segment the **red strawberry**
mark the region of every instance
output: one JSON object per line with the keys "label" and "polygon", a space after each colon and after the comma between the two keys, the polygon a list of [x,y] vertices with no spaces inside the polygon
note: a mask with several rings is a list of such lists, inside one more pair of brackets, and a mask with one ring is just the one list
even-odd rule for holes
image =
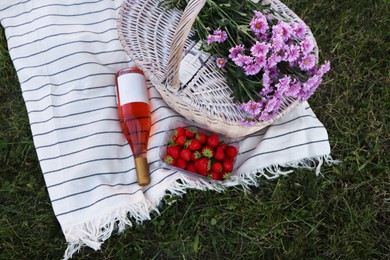
{"label": "red strawberry", "polygon": [[192,152],[191,156],[191,160],[195,162],[196,161],[201,158],[201,153],[199,151],[195,151],[193,152]]}
{"label": "red strawberry", "polygon": [[222,150],[225,151],[226,147],[227,149],[227,144],[222,142],[219,146],[219,148],[220,146]]}
{"label": "red strawberry", "polygon": [[172,146],[167,147],[166,154],[171,156],[175,159],[179,158],[181,149],[180,146],[176,145]]}
{"label": "red strawberry", "polygon": [[179,128],[175,129],[174,134],[175,137],[184,136],[185,134],[185,130],[186,132],[185,128],[181,127],[177,127]]}
{"label": "red strawberry", "polygon": [[195,166],[197,169],[199,174],[204,175],[202,176],[207,176],[207,174],[209,171],[211,167],[211,162],[208,158],[202,157],[204,158],[201,158],[195,162]]}
{"label": "red strawberry", "polygon": [[187,140],[186,136],[184,135],[180,136],[178,136],[175,141],[176,143],[177,144],[181,146],[184,146]]}
{"label": "red strawberry", "polygon": [[232,146],[228,145],[230,146],[227,146],[225,151],[226,155],[231,157],[234,158],[238,153],[237,149],[235,148],[237,147]]}
{"label": "red strawberry", "polygon": [[192,139],[195,138],[196,133],[195,131],[190,129],[186,129],[185,134],[188,139]]}
{"label": "red strawberry", "polygon": [[169,165],[173,165],[175,164],[175,160],[172,156],[168,155],[165,155],[164,160],[164,162],[168,164]]}
{"label": "red strawberry", "polygon": [[212,147],[215,147],[219,145],[219,138],[217,134],[211,134],[207,139],[207,144]]}
{"label": "red strawberry", "polygon": [[221,161],[225,158],[225,153],[223,148],[220,144],[215,150],[214,157],[214,159]]}
{"label": "red strawberry", "polygon": [[229,159],[225,159],[223,162],[223,168],[225,172],[231,172],[233,169],[233,161]]}
{"label": "red strawberry", "polygon": [[181,150],[180,153],[180,157],[187,161],[190,161],[191,157],[191,153],[192,154],[190,149],[186,148],[185,148]]}
{"label": "red strawberry", "polygon": [[219,162],[214,162],[211,166],[211,170],[214,172],[218,173],[222,172],[223,168],[222,164]]}
{"label": "red strawberry", "polygon": [[226,155],[225,160],[229,160],[233,162],[234,162],[235,158],[231,157]]}
{"label": "red strawberry", "polygon": [[210,146],[206,146],[208,145],[204,146],[201,150],[202,157],[203,156],[208,158],[212,158],[214,155],[214,149]]}
{"label": "red strawberry", "polygon": [[176,161],[175,166],[182,169],[186,169],[187,165],[187,161],[182,158],[178,158]]}
{"label": "red strawberry", "polygon": [[197,139],[201,144],[205,144],[207,140],[207,136],[205,134],[201,133],[197,133],[195,137],[195,139]]}
{"label": "red strawberry", "polygon": [[222,177],[220,173],[218,172],[216,172],[212,171],[211,174],[211,178],[214,180],[222,180]]}
{"label": "red strawberry", "polygon": [[199,141],[195,139],[190,139],[186,144],[186,148],[187,146],[190,150],[194,151],[197,151],[201,149],[201,145]]}
{"label": "red strawberry", "polygon": [[196,166],[195,167],[194,163],[188,163],[187,166],[186,170],[193,173],[198,173]]}

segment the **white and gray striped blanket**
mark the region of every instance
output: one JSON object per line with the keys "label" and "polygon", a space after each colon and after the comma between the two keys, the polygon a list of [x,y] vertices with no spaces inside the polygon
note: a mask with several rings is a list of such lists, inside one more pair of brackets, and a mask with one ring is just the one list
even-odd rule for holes
{"label": "white and gray striped blanket", "polygon": [[[130,60],[123,50],[118,38],[116,19],[121,0],[65,0],[61,1],[15,0],[0,2],[0,21],[5,30],[10,55],[15,67],[28,113],[33,139],[54,212],[61,226],[68,245],[64,258],[68,258],[82,246],[88,246],[97,250],[117,227],[121,232],[126,227],[150,218],[150,211],[158,211],[158,207],[165,196],[185,193],[186,188],[209,189],[224,189],[202,181],[194,180],[178,172],[160,168],[158,152],[165,131],[171,127],[171,123],[183,119],[165,104],[154,87],[149,84],[150,100],[152,111],[152,128],[148,151],[148,159],[151,171],[151,184],[143,188],[137,185],[132,154],[118,124],[113,73],[129,65]],[[236,177],[226,185],[256,185],[259,177],[273,178],[289,172],[280,170],[283,166],[312,168],[318,174],[322,162],[331,163],[330,150],[326,129],[316,117],[308,104],[305,103],[269,127],[240,141],[240,152],[237,162],[239,166]]]}

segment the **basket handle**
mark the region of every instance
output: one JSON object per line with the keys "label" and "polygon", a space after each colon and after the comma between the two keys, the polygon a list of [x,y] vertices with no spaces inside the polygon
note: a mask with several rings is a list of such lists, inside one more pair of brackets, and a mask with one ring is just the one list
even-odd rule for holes
{"label": "basket handle", "polygon": [[185,43],[191,30],[192,26],[196,19],[198,14],[202,9],[206,2],[206,0],[191,0],[186,7],[181,17],[172,39],[172,41],[169,55],[166,76],[166,86],[170,91],[177,92],[180,87],[179,70]]}

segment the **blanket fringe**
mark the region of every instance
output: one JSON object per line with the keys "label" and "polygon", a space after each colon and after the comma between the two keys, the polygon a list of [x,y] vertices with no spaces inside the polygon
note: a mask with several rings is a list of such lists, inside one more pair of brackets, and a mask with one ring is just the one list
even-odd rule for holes
{"label": "blanket fringe", "polygon": [[137,224],[141,224],[145,220],[150,220],[150,213],[154,211],[159,214],[158,208],[163,199],[166,204],[171,204],[177,200],[169,200],[169,198],[177,197],[182,197],[188,189],[207,190],[222,192],[228,187],[235,186],[241,186],[245,192],[248,192],[251,186],[258,186],[258,180],[261,176],[267,179],[274,179],[291,173],[294,170],[284,170],[281,168],[293,168],[298,169],[303,168],[311,170],[315,170],[316,176],[321,175],[320,169],[324,163],[329,166],[335,164],[339,164],[340,160],[335,160],[329,155],[323,155],[297,161],[260,168],[248,173],[240,174],[232,177],[222,185],[208,180],[189,176],[184,174],[180,174],[179,178],[171,183],[168,188],[161,193],[154,202],[145,200],[135,204],[118,209],[103,217],[80,225],[75,226],[71,229],[63,231],[68,242],[68,246],[65,252],[64,259],[68,259],[83,246],[88,246],[95,250],[99,250],[102,243],[110,237],[115,228],[119,233],[123,232],[127,226],[133,227],[131,219],[134,219]]}
{"label": "blanket fringe", "polygon": [[[291,168],[302,169],[315,170],[315,173],[317,176],[322,175],[320,171],[321,167],[324,163],[328,166],[340,164],[340,160],[335,160],[329,155],[324,155],[307,158],[301,160],[290,162],[283,164],[272,165],[264,168],[260,168],[247,173],[243,173],[232,177],[230,181],[226,185],[230,186],[237,185],[237,183],[242,186],[244,190],[248,190],[252,186],[258,186],[258,180],[261,176],[267,179],[274,179],[279,177],[284,176],[292,172]],[[290,170],[286,170],[283,168],[290,168]]]}
{"label": "blanket fringe", "polygon": [[122,233],[128,225],[132,228],[133,224],[131,220],[135,220],[135,223],[140,224],[145,220],[150,220],[150,211],[159,211],[148,201],[140,201],[140,202],[124,207],[118,209],[100,218],[92,220],[88,222],[74,226],[70,229],[64,230],[64,234],[67,240],[68,244],[66,251],[65,251],[63,259],[70,259],[74,253],[78,252],[82,247],[87,246],[95,250],[99,250],[103,242],[109,238],[115,229],[118,233]]}
{"label": "blanket fringe", "polygon": [[155,205],[159,205],[163,202],[168,205],[173,203],[177,200],[171,200],[171,198],[177,197],[181,197],[186,194],[187,190],[190,189],[203,190],[201,191],[210,190],[221,192],[225,190],[224,187],[212,181],[205,179],[194,177],[189,176],[184,174],[180,174],[180,177],[175,181],[170,184],[168,188],[166,188],[154,202]]}

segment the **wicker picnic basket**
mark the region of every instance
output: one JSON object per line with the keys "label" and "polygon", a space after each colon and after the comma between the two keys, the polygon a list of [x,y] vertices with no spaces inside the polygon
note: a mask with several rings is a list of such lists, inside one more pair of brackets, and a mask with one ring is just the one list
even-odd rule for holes
{"label": "wicker picnic basket", "polygon": [[[198,14],[207,0],[191,0],[184,11],[175,9],[167,10],[159,6],[160,0],[124,0],[120,8],[118,16],[118,30],[119,38],[125,51],[139,68],[143,70],[146,76],[157,89],[166,103],[174,110],[185,117],[210,130],[232,137],[242,137],[262,129],[298,105],[300,101],[289,98],[284,100],[277,117],[268,121],[257,122],[251,126],[243,126],[240,121],[246,117],[245,113],[239,109],[231,97],[232,91],[228,86],[224,75],[216,68],[216,64],[209,54],[199,51],[200,44],[192,41],[190,37],[192,33],[191,28]],[[280,20],[302,22],[298,16],[278,0],[270,0],[266,2],[276,11],[276,18]],[[315,45],[315,53],[318,58],[318,49]],[[306,32],[312,36],[310,29]]]}

